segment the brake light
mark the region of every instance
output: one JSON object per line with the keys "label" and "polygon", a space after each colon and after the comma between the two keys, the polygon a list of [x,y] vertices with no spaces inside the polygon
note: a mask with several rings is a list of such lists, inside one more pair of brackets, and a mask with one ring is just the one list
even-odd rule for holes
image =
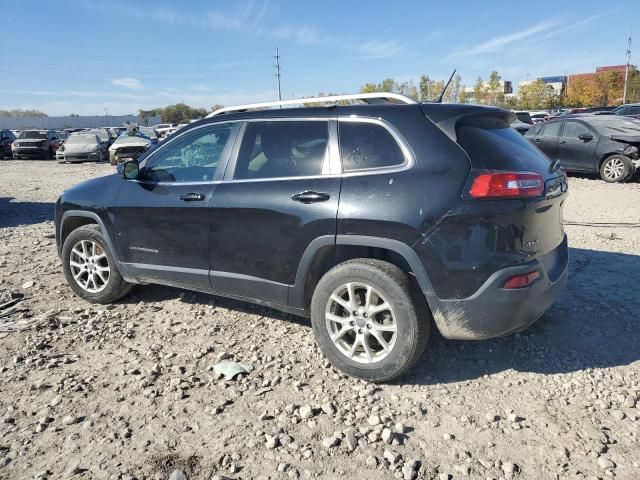
{"label": "brake light", "polygon": [[540,272],[536,270],[532,272],[511,277],[505,283],[503,288],[508,289],[518,289],[527,287],[537,279],[540,278]]}
{"label": "brake light", "polygon": [[497,173],[482,173],[476,176],[469,191],[471,198],[522,198],[535,197],[541,195],[544,191],[544,182],[542,176],[536,173],[524,172],[501,172]]}

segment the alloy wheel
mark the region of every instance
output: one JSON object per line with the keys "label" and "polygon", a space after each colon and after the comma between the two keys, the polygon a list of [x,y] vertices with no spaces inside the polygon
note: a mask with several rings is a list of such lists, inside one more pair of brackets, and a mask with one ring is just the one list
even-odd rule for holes
{"label": "alloy wheel", "polygon": [[97,293],[103,290],[107,286],[110,276],[110,268],[107,256],[101,246],[95,242],[90,240],[79,240],[73,247],[69,259],[69,263],[74,280],[83,290],[92,293]]}
{"label": "alloy wheel", "polygon": [[613,180],[617,180],[623,175],[624,171],[624,164],[621,159],[617,158],[612,158],[605,163],[604,170],[604,174],[607,179]]}
{"label": "alloy wheel", "polygon": [[327,303],[325,314],[325,322],[332,342],[343,355],[356,362],[369,364],[379,362],[388,356],[394,348],[397,337],[397,323],[393,308],[380,291],[370,285],[363,283],[351,282],[338,287],[331,295]]}

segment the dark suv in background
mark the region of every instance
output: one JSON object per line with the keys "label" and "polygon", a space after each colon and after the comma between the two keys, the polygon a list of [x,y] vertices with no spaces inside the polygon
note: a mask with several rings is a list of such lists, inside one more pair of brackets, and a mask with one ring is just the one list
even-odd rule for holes
{"label": "dark suv in background", "polygon": [[0,158],[12,157],[12,145],[16,138],[12,131],[7,129],[2,129],[0,132]]}
{"label": "dark suv in background", "polygon": [[14,159],[30,158],[43,159],[43,160],[55,158],[55,152],[62,142],[56,132],[52,130],[23,130],[17,140],[12,143],[12,155]]}
{"label": "dark suv in background", "polygon": [[567,189],[565,174],[551,166],[549,159],[509,126],[514,114],[501,109],[468,105],[420,104],[394,93],[331,97],[316,101],[361,100],[372,104],[261,110],[265,104],[222,109],[187,127],[135,161],[120,164],[118,174],[89,180],[64,192],[55,205],[56,239],[66,278],[76,293],[91,302],[112,303],[127,293],[133,284],[160,283],[244,300],[310,317],[317,342],[334,366],[351,375],[373,381],[386,381],[401,375],[418,360],[427,344],[432,318],[443,336],[453,339],[485,339],[524,330],[551,306],[566,283],[568,256],[561,215]]}

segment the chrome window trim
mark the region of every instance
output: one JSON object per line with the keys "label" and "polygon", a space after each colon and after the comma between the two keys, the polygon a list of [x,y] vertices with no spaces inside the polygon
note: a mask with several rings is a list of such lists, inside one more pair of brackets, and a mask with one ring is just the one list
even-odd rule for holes
{"label": "chrome window trim", "polygon": [[[394,125],[381,118],[353,116],[344,117],[326,116],[327,117],[281,117],[277,118],[261,117],[246,119],[225,120],[220,117],[220,121],[207,123],[187,130],[171,138],[164,144],[144,159],[145,162],[166,145],[185,134],[201,128],[230,123],[246,123],[261,121],[327,121],[329,125],[329,146],[330,150],[329,159],[330,163],[329,174],[306,176],[277,177],[260,179],[241,179],[225,178],[229,175],[225,172],[222,180],[216,180],[197,182],[155,182],[136,180],[130,180],[140,183],[160,185],[212,185],[232,183],[247,183],[281,181],[326,179],[327,178],[344,178],[395,173],[399,173],[413,168],[415,164],[415,156],[408,143]],[[343,171],[339,147],[338,127],[340,122],[350,122],[371,123],[379,125],[386,129],[399,145],[405,157],[405,163],[387,167],[371,168],[348,171]],[[244,129],[239,129],[235,139],[236,145],[232,149],[232,153],[228,159],[225,169],[231,166],[235,167],[235,160],[233,156],[233,149],[238,148],[244,133]],[[332,130],[332,122],[335,126]],[[231,177],[234,172],[230,172]]]}

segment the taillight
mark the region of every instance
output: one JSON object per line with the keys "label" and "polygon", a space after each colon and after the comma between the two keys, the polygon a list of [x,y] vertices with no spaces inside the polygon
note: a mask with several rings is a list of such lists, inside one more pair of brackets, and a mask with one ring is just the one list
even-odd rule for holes
{"label": "taillight", "polygon": [[476,176],[469,191],[471,198],[522,198],[535,197],[541,195],[544,191],[544,181],[541,175],[535,173],[525,172],[496,172],[492,173],[481,173]]}
{"label": "taillight", "polygon": [[535,271],[515,276],[508,279],[505,283],[503,288],[508,289],[518,289],[527,287],[541,276],[539,271]]}

